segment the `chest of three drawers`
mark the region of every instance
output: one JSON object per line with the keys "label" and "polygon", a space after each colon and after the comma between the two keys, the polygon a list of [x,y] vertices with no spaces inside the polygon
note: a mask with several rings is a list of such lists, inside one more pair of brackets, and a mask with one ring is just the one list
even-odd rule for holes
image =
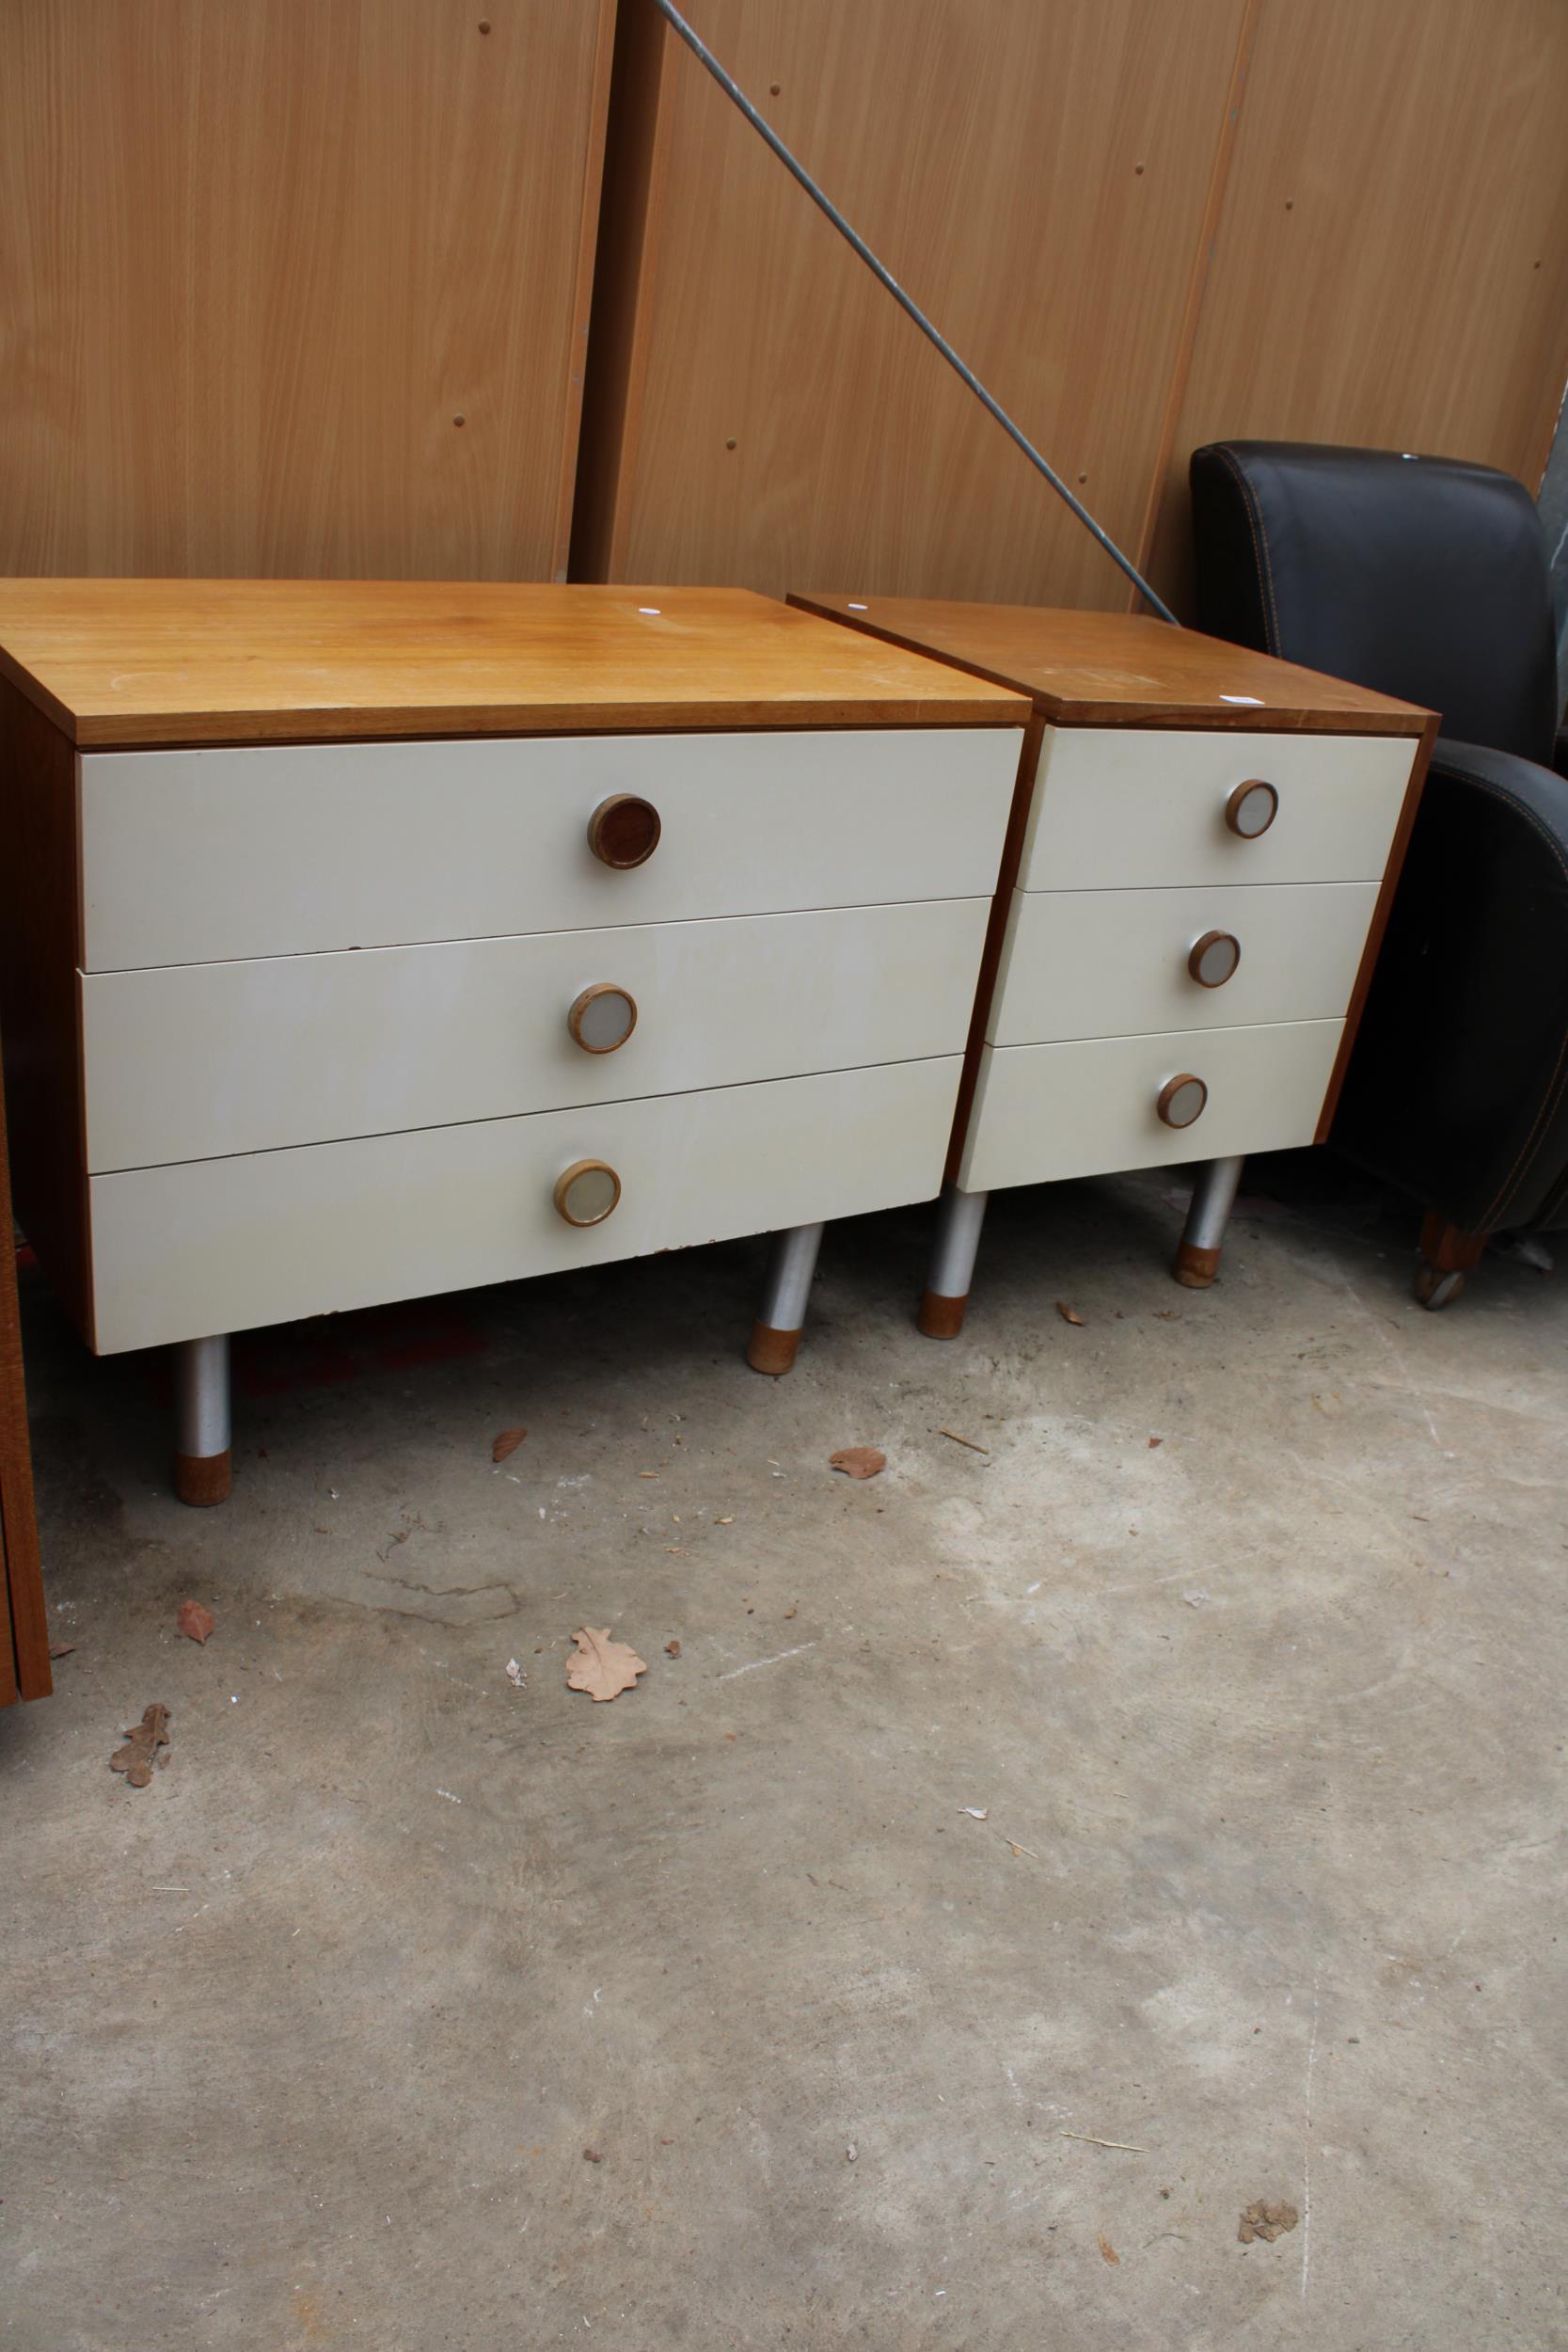
{"label": "chest of three drawers", "polygon": [[[23,854],[7,975],[8,1049],[31,1093],[19,1211],[100,1353],[171,1342],[207,1348],[234,1329],[835,1217],[936,1194],[1025,714],[1016,700],[906,656],[841,660],[845,634],[748,596],[514,590],[504,647],[515,718],[538,717],[544,623],[596,598],[595,732],[488,732],[427,739],[270,742],[76,743],[8,686],[7,811]],[[207,1375],[192,1407],[183,1461],[228,1454]],[[472,692],[462,633],[449,623],[445,691]],[[780,724],[717,724],[756,711],[761,662]],[[409,588],[404,601],[439,639],[441,607]],[[237,626],[275,603],[256,582]],[[685,660],[686,698],[655,681]]]}
{"label": "chest of three drawers", "polygon": [[957,1180],[967,1190],[1297,1146],[1316,1139],[1408,781],[1410,750],[1401,739],[1048,727],[1043,734],[1025,852],[1007,906],[1002,952]]}
{"label": "chest of three drawers", "polygon": [[[939,1184],[1011,758],[978,731],[968,751],[990,771],[989,828],[963,825],[947,768],[957,739],[927,731],[320,747],[88,756],[82,765],[85,964],[80,984],[95,1344],[106,1351],[528,1275],[928,1197]],[[604,865],[589,841],[606,805],[658,843],[635,867]],[[179,892],[154,887],[178,852]]]}
{"label": "chest of three drawers", "polygon": [[1246,1153],[1309,1144],[1324,1136],[1392,890],[1434,723],[1415,707],[1197,634],[1127,616],[815,596],[802,602],[1028,691],[1035,713],[993,924],[949,1169],[952,1184],[921,1319],[933,1337],[960,1328],[987,1194],[995,1187],[1200,1161],[1178,1278],[1198,1287],[1214,1278],[1222,1226]]}

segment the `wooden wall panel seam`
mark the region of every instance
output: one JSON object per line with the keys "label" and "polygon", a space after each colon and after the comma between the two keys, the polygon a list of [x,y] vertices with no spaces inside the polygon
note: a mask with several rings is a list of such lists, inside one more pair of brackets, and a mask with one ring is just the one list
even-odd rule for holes
{"label": "wooden wall panel seam", "polygon": [[564,583],[568,577],[581,437],[582,414],[588,365],[588,345],[606,159],[606,143],[619,0],[598,0],[589,119],[578,199],[578,236],[574,294],[567,342],[567,374],[551,565],[552,580]]}
{"label": "wooden wall panel seam", "polygon": [[[1568,69],[1568,20],[1547,0],[707,0],[701,29],[736,78],[1180,612],[1191,611],[1186,454],[1217,433],[1444,449],[1537,479],[1567,362],[1568,246],[1551,94]],[[855,592],[1128,609],[1130,593],[946,375],[656,17],[650,0],[621,0],[626,41],[641,40],[641,198],[619,241],[600,233],[600,276],[616,278],[617,337],[593,339],[597,432],[584,436],[573,564],[578,577],[735,580],[777,593],[800,577],[832,577]]]}
{"label": "wooden wall panel seam", "polygon": [[[643,73],[646,210],[617,240],[603,232],[591,374],[617,373],[613,398],[591,387],[596,428],[585,440],[573,571],[583,577],[738,580],[774,594],[811,572],[888,594],[913,589],[1093,605],[1125,604],[1126,591],[1103,557],[911,328],[734,111],[666,34],[670,61]],[[715,0],[701,28],[750,94],[1123,545],[1132,547],[1145,516],[1191,267],[1247,0],[1177,0],[1157,11],[1127,0],[876,0],[847,15],[822,0]],[[619,358],[601,331],[610,271],[621,280]]]}
{"label": "wooden wall panel seam", "polygon": [[[1209,191],[1193,260],[1181,327],[1165,402],[1159,443],[1148,485],[1135,562],[1148,580],[1164,486],[1194,352],[1245,97],[1246,81],[1262,0],[1244,0],[1226,106],[1216,141]],[[1128,611],[1147,609],[1137,592],[1129,587]]]}
{"label": "wooden wall panel seam", "polygon": [[619,0],[608,102],[604,164],[599,206],[568,570],[570,580],[595,582],[614,578],[613,549],[627,424],[641,384],[640,356],[643,348],[644,283],[668,133],[661,103],[662,79],[670,58],[662,20],[647,0]]}

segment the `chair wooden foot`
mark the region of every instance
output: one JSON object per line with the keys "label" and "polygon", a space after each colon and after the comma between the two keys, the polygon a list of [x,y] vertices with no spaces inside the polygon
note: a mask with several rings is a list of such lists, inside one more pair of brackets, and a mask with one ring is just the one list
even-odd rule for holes
{"label": "chair wooden foot", "polygon": [[1419,1259],[1412,1286],[1417,1301],[1434,1312],[1450,1303],[1464,1292],[1465,1274],[1480,1263],[1489,1236],[1461,1228],[1433,1209],[1425,1214],[1419,1240]]}
{"label": "chair wooden foot", "polygon": [[185,1342],[176,1349],[176,1439],[173,1469],[174,1491],[181,1502],[197,1508],[214,1505],[228,1500],[232,1485],[229,1343],[225,1335]]}

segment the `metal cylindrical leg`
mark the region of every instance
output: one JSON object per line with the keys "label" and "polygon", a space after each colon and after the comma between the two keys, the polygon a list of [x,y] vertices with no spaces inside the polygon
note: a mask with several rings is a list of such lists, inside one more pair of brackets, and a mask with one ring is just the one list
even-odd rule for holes
{"label": "metal cylindrical leg", "polygon": [[229,1336],[219,1335],[183,1343],[175,1349],[176,1419],[174,1486],[178,1499],[190,1505],[202,1506],[219,1503],[230,1496],[232,1481]]}
{"label": "metal cylindrical leg", "polygon": [[1187,1288],[1208,1287],[1215,1279],[1226,1230],[1244,1166],[1244,1155],[1212,1160],[1197,1168],[1188,1215],[1172,1270],[1176,1280]]}
{"label": "metal cylindrical leg", "polygon": [[937,1237],[917,1319],[921,1333],[936,1339],[954,1339],[962,1327],[989,1195],[988,1191],[963,1192],[951,1187],[944,1193],[939,1213]]}
{"label": "metal cylindrical leg", "polygon": [[760,1311],[752,1330],[746,1357],[753,1369],[775,1377],[785,1375],[793,1366],[802,1334],[806,1307],[824,1229],[820,1222],[781,1232],[773,1237]]}

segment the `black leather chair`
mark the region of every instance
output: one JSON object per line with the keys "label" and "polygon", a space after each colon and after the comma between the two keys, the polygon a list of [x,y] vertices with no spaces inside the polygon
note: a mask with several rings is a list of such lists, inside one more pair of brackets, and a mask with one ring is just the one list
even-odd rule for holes
{"label": "black leather chair", "polygon": [[1190,460],[1201,629],[1439,710],[1443,723],[1330,1140],[1426,1208],[1415,1295],[1434,1309],[1456,1295],[1493,1232],[1568,1227],[1568,806],[1547,561],[1535,504],[1506,473],[1449,459],[1316,445],[1232,441],[1200,448]]}

